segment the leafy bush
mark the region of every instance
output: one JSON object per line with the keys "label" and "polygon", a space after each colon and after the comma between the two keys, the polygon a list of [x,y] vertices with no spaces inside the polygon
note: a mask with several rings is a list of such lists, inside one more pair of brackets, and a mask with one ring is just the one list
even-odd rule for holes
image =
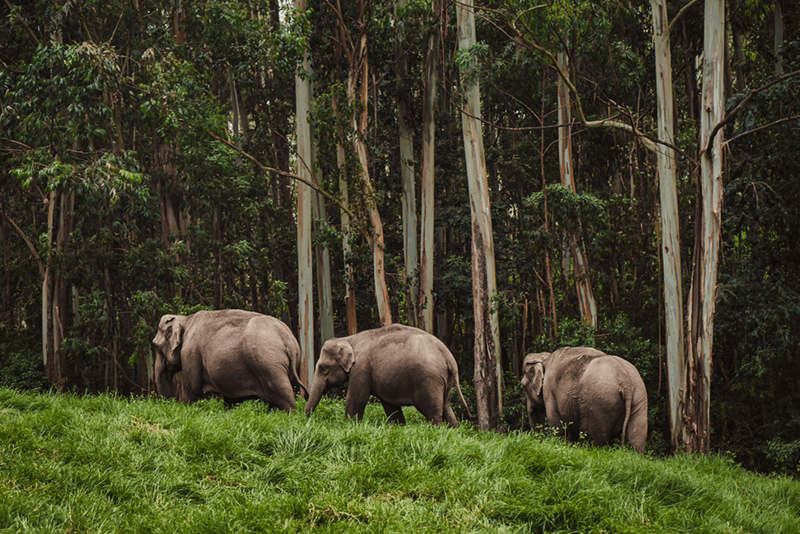
{"label": "leafy bush", "polygon": [[21,390],[43,391],[49,388],[50,384],[45,375],[41,354],[31,351],[5,352],[3,345],[0,345],[0,387],[6,387]]}

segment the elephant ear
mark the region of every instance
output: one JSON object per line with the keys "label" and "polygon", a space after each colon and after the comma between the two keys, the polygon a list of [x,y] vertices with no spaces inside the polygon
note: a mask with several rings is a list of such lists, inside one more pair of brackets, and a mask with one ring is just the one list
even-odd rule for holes
{"label": "elephant ear", "polygon": [[348,373],[349,373],[351,369],[355,362],[354,352],[351,345],[346,342],[344,342],[339,345],[337,353],[337,360],[342,368]]}
{"label": "elephant ear", "polygon": [[173,317],[168,319],[165,326],[168,332],[167,336],[169,344],[169,350],[172,355],[181,344],[183,336],[183,328],[179,322]]}
{"label": "elephant ear", "polygon": [[536,397],[540,396],[542,391],[544,370],[543,363],[539,361],[533,363],[533,374],[532,387]]}

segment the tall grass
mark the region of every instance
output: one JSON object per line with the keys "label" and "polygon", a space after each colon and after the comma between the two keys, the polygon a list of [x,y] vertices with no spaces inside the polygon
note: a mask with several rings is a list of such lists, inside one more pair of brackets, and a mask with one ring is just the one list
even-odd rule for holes
{"label": "tall grass", "polygon": [[361,424],[346,420],[341,402],[324,399],[311,419],[304,418],[301,400],[294,414],[271,411],[252,401],[227,411],[220,401],[203,401],[188,407],[175,402],[155,399],[20,393],[0,388],[0,532],[386,532],[627,532],[758,533],[800,532],[800,483],[792,478],[752,475],[721,456],[678,456],[667,459],[644,458],[626,449],[597,449],[529,433],[497,434],[477,431],[464,424],[458,429],[430,427],[416,411],[407,409],[408,426],[387,424],[380,406],[370,406]]}

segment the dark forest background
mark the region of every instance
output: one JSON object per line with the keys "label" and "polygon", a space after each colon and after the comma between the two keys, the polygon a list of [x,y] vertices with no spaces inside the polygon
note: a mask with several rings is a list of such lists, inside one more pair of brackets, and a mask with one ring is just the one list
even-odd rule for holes
{"label": "dark forest background", "polygon": [[[295,73],[306,44],[314,67],[314,112],[322,187],[336,197],[340,180],[352,180],[353,154],[343,172],[336,162],[337,117],[331,104],[341,97],[343,61],[334,38],[339,21],[325,2],[310,0],[306,18],[273,0],[6,1],[0,9],[0,385],[84,392],[116,391],[123,395],[153,392],[151,343],[160,315],[218,308],[242,308],[278,316],[298,333],[295,181],[264,169],[294,170]],[[513,0],[482,3],[476,17],[485,144],[492,206],[504,378],[504,425],[508,430],[524,428],[524,399],[517,376],[524,354],[568,345],[591,345],[634,361],[646,383],[650,399],[650,451],[667,452],[666,383],[658,184],[653,156],[636,137],[609,129],[573,129],[577,194],[560,185],[556,136],[557,74],[545,59],[513,38],[507,22],[534,4]],[[711,416],[713,447],[753,470],[797,473],[800,466],[800,135],[800,76],[789,77],[755,94],[740,116],[725,128],[724,212],[712,365]],[[441,27],[432,25],[430,1],[410,1],[400,10],[391,2],[371,2],[369,11],[370,77],[368,146],[377,205],[385,228],[386,273],[394,320],[408,323],[407,290],[416,278],[404,268],[397,95],[410,98],[407,120],[415,129],[415,154],[419,154],[425,43],[430,32],[440,30],[443,40],[436,119],[435,332],[458,358],[466,393],[472,380],[471,224],[461,130],[453,5]],[[554,49],[567,45],[586,116],[615,116],[654,136],[656,105],[650,4],[642,1],[561,0],[541,11],[536,29]],[[754,90],[800,68],[800,4],[777,0],[728,0],[726,93],[729,110]],[[703,5],[689,6],[673,28],[672,45],[680,207],[684,285],[690,282],[696,199],[699,91],[698,59],[703,51]],[[343,257],[339,209],[330,202],[314,233],[315,243],[330,248],[335,334],[345,335],[345,262],[353,267],[358,329],[377,327],[370,247],[359,228],[351,233],[352,255]],[[596,330],[581,322],[567,236],[576,229],[582,238],[598,310]],[[405,31],[408,76],[396,78],[395,40],[399,26]],[[43,365],[43,324],[55,325],[49,369]],[[351,183],[352,208],[363,215],[364,194]],[[555,313],[551,308],[547,269],[551,271]],[[778,31],[784,31],[782,53],[775,55]],[[672,17],[685,2],[669,2]]]}

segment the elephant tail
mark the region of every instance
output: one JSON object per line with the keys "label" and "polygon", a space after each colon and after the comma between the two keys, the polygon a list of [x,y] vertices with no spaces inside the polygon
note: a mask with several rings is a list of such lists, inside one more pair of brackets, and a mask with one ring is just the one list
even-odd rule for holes
{"label": "elephant tail", "polygon": [[453,375],[455,388],[457,391],[460,399],[466,411],[468,419],[473,422],[473,417],[470,410],[468,405],[463,395],[460,387],[460,383],[458,371],[457,367],[453,366],[450,369],[451,374]]}
{"label": "elephant tail", "polygon": [[308,400],[310,395],[306,387],[302,382],[299,377],[298,372],[298,368],[300,364],[300,356],[298,352],[293,359],[290,354],[290,358],[289,373],[290,383],[300,391],[304,392],[304,399]]}
{"label": "elephant tail", "polygon": [[621,443],[623,447],[625,446],[627,431],[631,413],[632,408],[633,392],[623,388],[622,393],[625,404],[625,415],[622,430],[621,439]]}

